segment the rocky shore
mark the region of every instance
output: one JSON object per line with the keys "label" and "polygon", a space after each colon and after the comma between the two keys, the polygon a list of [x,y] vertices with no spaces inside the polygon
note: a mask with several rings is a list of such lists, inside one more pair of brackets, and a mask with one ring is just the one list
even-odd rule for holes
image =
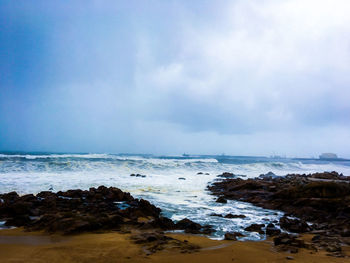
{"label": "rocky shore", "polygon": [[[14,226],[31,233],[40,231],[50,235],[55,234],[66,236],[78,236],[75,234],[110,233],[127,234],[127,239],[134,244],[141,245],[144,255],[152,255],[156,252],[169,249],[183,253],[201,252],[202,247],[196,243],[188,242],[189,236],[185,240],[165,233],[170,230],[182,230],[186,233],[210,235],[214,230],[208,225],[203,226],[186,218],[176,222],[161,215],[161,210],[147,201],[135,198],[128,193],[114,187],[101,186],[87,190],[78,189],[58,192],[43,191],[35,195],[31,194],[20,196],[15,192],[0,194],[0,221],[4,221],[6,226]],[[302,175],[291,174],[284,177],[278,177],[271,173],[252,179],[242,179],[230,173],[219,175],[217,180],[207,187],[217,198],[217,202],[225,203],[229,200],[238,200],[251,203],[264,208],[282,211],[286,214],[278,220],[265,225],[254,223],[244,229],[246,231],[256,232],[262,235],[266,235],[273,243],[278,253],[286,253],[293,256],[306,250],[311,254],[322,251],[328,256],[347,257],[346,249],[350,246],[350,179],[337,172]],[[237,241],[243,235],[238,232],[227,232],[224,240]],[[214,214],[210,216],[219,216],[227,218],[245,218],[245,215],[224,214],[226,215]]]}
{"label": "rocky shore", "polygon": [[176,223],[168,218],[161,216],[161,210],[143,199],[137,199],[115,187],[108,187],[102,186],[86,190],[71,190],[55,193],[48,191],[41,192],[35,195],[31,194],[20,196],[15,192],[4,194],[0,194],[0,221],[6,221],[5,226],[23,227],[27,231],[44,231],[51,234],[61,234],[66,235],[84,233],[114,231],[118,231],[122,233],[128,233],[132,230],[140,230],[131,237],[134,242],[142,244],[147,244],[147,250],[151,253],[162,249],[165,244],[174,244],[185,251],[195,251],[198,247],[167,237],[164,233],[165,230],[183,230],[187,233],[200,234],[210,234],[213,230],[208,226],[202,226],[186,218]]}
{"label": "rocky shore", "polygon": [[[282,217],[277,224],[270,223],[269,225],[252,225],[250,230],[261,233],[265,233],[269,236],[274,236],[274,243],[279,249],[288,250],[293,253],[297,252],[299,248],[307,248],[311,250],[325,249],[330,255],[343,257],[342,250],[342,245],[350,245],[350,178],[336,172],[323,172],[325,173],[304,174],[300,175],[296,174],[292,174],[282,177],[276,176],[271,173],[252,179],[235,178],[234,174],[226,173],[220,176],[219,180],[208,186],[208,188],[213,194],[218,196],[217,202],[226,202],[227,199],[243,201],[268,209],[279,210],[285,212],[285,216]],[[314,235],[309,243],[298,237],[299,233],[309,233]]]}

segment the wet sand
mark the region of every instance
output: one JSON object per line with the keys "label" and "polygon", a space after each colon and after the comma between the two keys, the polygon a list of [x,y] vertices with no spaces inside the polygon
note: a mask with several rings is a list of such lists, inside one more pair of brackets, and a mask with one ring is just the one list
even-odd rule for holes
{"label": "wet sand", "polygon": [[[239,263],[270,262],[278,262],[333,263],[350,262],[350,258],[338,258],[327,256],[325,251],[314,252],[304,249],[300,249],[299,253],[293,254],[282,252],[277,252],[270,241],[253,242],[223,241],[212,240],[202,236],[179,234],[168,234],[168,235],[181,241],[188,240],[189,243],[198,245],[202,248],[198,252],[188,253],[181,253],[181,251],[173,247],[165,247],[165,249],[150,255],[149,256],[142,245],[133,243],[130,239],[130,234],[123,234],[115,232],[96,234],[84,234],[72,236],[63,236],[55,235],[51,236],[38,232],[25,232],[20,229],[0,230],[0,262],[4,263],[11,262],[50,262],[54,263],[71,262],[155,262],[189,262],[194,263],[235,262]],[[350,247],[343,248],[348,256],[350,253]],[[293,259],[287,259],[287,257],[293,257]]]}

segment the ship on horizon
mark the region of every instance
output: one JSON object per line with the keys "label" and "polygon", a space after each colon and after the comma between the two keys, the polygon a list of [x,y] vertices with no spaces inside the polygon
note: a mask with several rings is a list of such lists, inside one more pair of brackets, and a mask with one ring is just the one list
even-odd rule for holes
{"label": "ship on horizon", "polygon": [[337,155],[338,154],[332,153],[321,153],[323,154],[319,155],[319,159],[326,160],[334,160],[339,159]]}

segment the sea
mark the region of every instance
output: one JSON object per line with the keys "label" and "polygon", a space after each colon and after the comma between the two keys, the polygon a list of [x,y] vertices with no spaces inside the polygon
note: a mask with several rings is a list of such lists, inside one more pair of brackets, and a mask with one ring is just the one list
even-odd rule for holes
{"label": "sea", "polygon": [[[328,171],[336,171],[345,175],[350,176],[350,160],[341,159],[337,160],[329,160],[273,157],[258,157],[215,155],[192,155],[170,156],[115,154],[105,154],[83,153],[78,154],[64,153],[5,153],[0,153],[0,193],[15,191],[20,194],[37,193],[41,191],[56,191],[72,189],[87,189],[101,185],[117,187],[124,191],[130,192],[134,197],[146,199],[162,209],[162,214],[176,221],[184,218],[188,218],[198,223],[212,225],[216,232],[210,237],[214,239],[221,239],[227,231],[237,231],[245,235],[244,240],[260,240],[266,237],[254,232],[248,232],[243,229],[253,223],[260,223],[267,224],[283,216],[283,212],[263,209],[244,202],[230,200],[225,204],[215,202],[216,198],[207,190],[207,186],[219,179],[218,175],[224,172],[229,172],[243,178],[252,178],[271,172],[278,176],[283,176],[293,173],[308,173]],[[245,218],[228,219],[210,215],[214,213],[226,215],[226,214],[245,215]],[[143,177],[129,176],[132,174],[146,175]]]}

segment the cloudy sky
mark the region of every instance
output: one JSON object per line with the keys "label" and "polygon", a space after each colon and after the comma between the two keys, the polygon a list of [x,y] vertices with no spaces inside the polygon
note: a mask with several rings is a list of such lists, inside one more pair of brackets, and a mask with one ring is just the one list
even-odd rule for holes
{"label": "cloudy sky", "polygon": [[178,154],[186,153],[207,154],[259,155],[284,154],[288,156],[316,156],[323,152],[335,152],[344,157],[350,156],[350,0],[297,0],[167,1],[160,0],[130,1],[99,0],[93,1],[60,1],[0,0],[0,150],[92,152]]}

